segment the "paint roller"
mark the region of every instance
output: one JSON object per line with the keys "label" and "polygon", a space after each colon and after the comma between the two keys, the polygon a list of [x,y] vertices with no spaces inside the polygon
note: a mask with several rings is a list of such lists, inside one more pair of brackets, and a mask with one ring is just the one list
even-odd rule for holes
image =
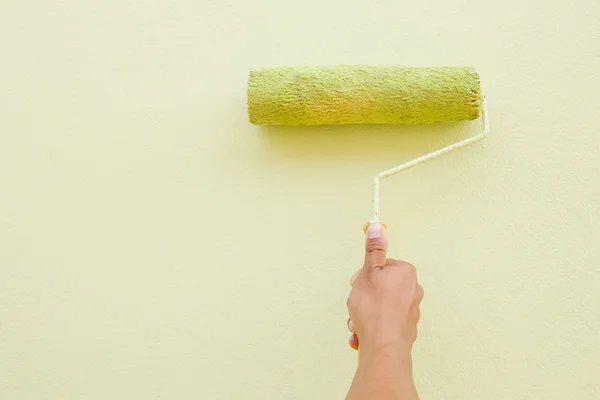
{"label": "paint roller", "polygon": [[482,117],[481,133],[375,175],[373,183],[373,217],[364,225],[364,230],[372,223],[384,223],[379,220],[379,188],[381,180],[422,163],[483,139],[489,130],[486,102],[481,93],[479,73],[471,66],[414,67],[359,65],[338,65],[334,66],[309,66],[264,68],[250,72],[247,91],[248,113],[250,122],[256,125],[277,126],[297,126],[363,124],[424,124],[473,120]]}

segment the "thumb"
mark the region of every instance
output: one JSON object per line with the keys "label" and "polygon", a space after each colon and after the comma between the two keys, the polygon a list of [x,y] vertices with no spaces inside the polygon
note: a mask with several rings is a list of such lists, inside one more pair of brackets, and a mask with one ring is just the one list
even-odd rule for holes
{"label": "thumb", "polygon": [[363,267],[364,269],[383,268],[386,264],[388,240],[386,234],[385,229],[381,223],[371,223],[366,230],[366,248],[365,259]]}

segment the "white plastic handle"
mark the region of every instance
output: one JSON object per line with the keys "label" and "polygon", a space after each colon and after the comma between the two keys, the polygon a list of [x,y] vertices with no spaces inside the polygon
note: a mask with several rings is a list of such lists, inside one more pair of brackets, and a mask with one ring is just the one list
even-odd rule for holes
{"label": "white plastic handle", "polygon": [[396,174],[420,164],[449,153],[455,150],[462,148],[479,141],[487,136],[489,129],[489,122],[486,98],[483,96],[481,107],[482,131],[478,134],[474,136],[425,155],[395,167],[382,172],[375,176],[373,183],[373,192],[372,207],[373,205],[372,219],[365,224],[365,228],[372,223],[383,223],[379,218],[379,194],[380,180]]}

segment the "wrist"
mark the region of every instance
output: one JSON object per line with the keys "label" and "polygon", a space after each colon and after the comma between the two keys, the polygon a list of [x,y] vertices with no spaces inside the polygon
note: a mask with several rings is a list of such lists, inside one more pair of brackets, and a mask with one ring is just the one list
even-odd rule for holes
{"label": "wrist", "polygon": [[400,354],[411,355],[413,342],[412,338],[409,338],[404,327],[388,323],[375,323],[367,325],[373,329],[366,329],[358,334],[361,351],[376,351],[383,350]]}
{"label": "wrist", "polygon": [[401,360],[412,360],[412,343],[404,341],[394,341],[386,340],[368,341],[364,342],[359,340],[360,345],[359,347],[361,358],[367,357],[371,355],[377,356],[392,357]]}
{"label": "wrist", "polygon": [[405,383],[405,385],[414,387],[413,376],[413,366],[412,355],[410,350],[410,346],[398,343],[389,343],[374,346],[370,345],[365,347],[361,346],[359,350],[360,352],[359,371],[362,370],[362,373],[372,373],[368,371],[382,370],[392,374],[395,378]]}

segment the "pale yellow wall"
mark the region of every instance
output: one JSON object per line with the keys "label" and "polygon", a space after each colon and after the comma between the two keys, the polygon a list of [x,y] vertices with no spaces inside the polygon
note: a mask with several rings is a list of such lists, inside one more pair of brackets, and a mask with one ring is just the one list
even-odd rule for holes
{"label": "pale yellow wall", "polygon": [[426,293],[416,357],[416,378],[423,399],[600,399],[600,1],[413,1],[167,1],[80,1],[2,0],[0,4],[0,399],[341,399],[355,367],[355,354],[347,347],[346,312],[347,278],[362,263],[362,224],[369,216],[371,178],[375,173],[474,132],[471,125],[411,127],[350,127],[299,129],[259,129],[246,122],[245,85],[249,68],[277,65],[357,63],[424,65],[471,64],[478,66],[489,102],[492,131],[488,141],[383,182],[382,216],[389,225],[391,255],[416,263]]}

